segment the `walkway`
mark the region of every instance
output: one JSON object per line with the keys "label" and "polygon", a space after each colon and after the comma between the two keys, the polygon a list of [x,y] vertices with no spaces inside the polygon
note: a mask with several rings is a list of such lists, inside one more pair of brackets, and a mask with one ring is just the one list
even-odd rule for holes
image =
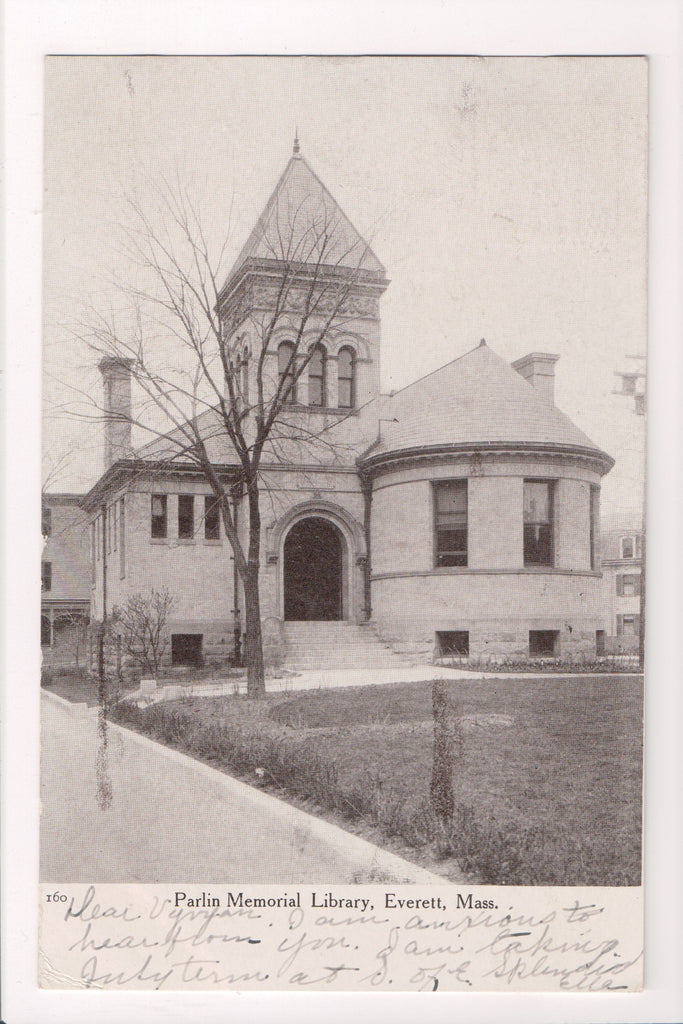
{"label": "walkway", "polygon": [[106,747],[98,734],[96,711],[70,705],[53,695],[42,694],[41,817],[41,880],[52,882],[118,882],[276,884],[402,881],[448,884],[443,880],[354,836],[209,767],[109,722]]}
{"label": "walkway", "polygon": [[[473,683],[504,681],[513,684],[516,680],[547,679],[555,675],[559,678],[590,678],[601,673],[543,672],[526,672],[512,673],[477,671],[424,664],[425,665],[364,669],[304,669],[296,671],[283,670],[283,674],[265,678],[266,693],[284,693],[300,691],[417,682],[428,683],[436,679],[465,680]],[[151,692],[131,691],[126,695],[131,698],[139,694],[147,703],[159,700],[173,700],[183,697],[207,697],[242,694],[246,694],[246,678],[219,679],[191,684],[163,684]],[[612,675],[638,675],[637,669],[608,673]]]}

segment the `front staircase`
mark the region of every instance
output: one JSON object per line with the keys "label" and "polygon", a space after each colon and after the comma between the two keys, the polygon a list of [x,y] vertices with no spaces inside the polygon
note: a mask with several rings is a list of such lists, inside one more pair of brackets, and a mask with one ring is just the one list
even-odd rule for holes
{"label": "front staircase", "polygon": [[415,663],[410,658],[394,652],[392,648],[377,637],[369,625],[359,625],[344,621],[288,621],[284,623],[284,664],[286,668],[298,670],[353,669],[381,669],[402,668]]}

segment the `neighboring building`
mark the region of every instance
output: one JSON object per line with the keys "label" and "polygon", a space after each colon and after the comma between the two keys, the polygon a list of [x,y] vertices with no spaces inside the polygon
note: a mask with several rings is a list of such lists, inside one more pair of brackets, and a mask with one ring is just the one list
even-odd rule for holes
{"label": "neighboring building", "polygon": [[[309,643],[327,621],[367,624],[390,643],[421,655],[437,652],[519,658],[595,653],[603,621],[599,542],[600,479],[614,463],[554,405],[555,354],[533,352],[509,365],[484,343],[392,396],[379,394],[380,324],[379,301],[388,284],[383,268],[296,150],[223,288],[220,300],[227,319],[245,300],[271,310],[278,267],[268,233],[279,230],[278,213],[294,198],[299,206],[324,203],[345,230],[344,247],[354,262],[361,247],[367,256],[346,303],[344,326],[312,360],[291,409],[291,420],[314,430],[325,423],[330,449],[313,457],[300,447],[263,465],[269,496],[263,504],[263,546],[261,556],[261,604],[266,636],[286,657],[294,623],[310,623]],[[154,443],[132,454],[126,413],[130,408],[130,367],[125,359],[101,361],[107,413],[107,469],[82,503],[90,515],[93,552],[92,615],[101,617],[105,574],[108,612],[132,594],[167,587],[176,601],[169,627],[173,663],[188,664],[229,654],[244,603],[208,483],[190,461],[166,464]],[[258,346],[246,320],[230,336],[235,358],[244,359],[245,390],[249,387],[250,355]],[[284,314],[267,358],[276,382],[293,328]],[[235,455],[215,437],[212,455],[226,484],[240,479]],[[239,522],[246,522],[244,499],[235,494]]]}
{"label": "neighboring building", "polygon": [[45,663],[74,664],[83,662],[90,606],[91,572],[88,520],[80,505],[82,494],[46,494],[42,496],[42,523],[43,547],[41,567],[41,646]]}
{"label": "neighboring building", "polygon": [[636,517],[621,517],[603,520],[601,535],[601,558],[603,574],[602,584],[605,625],[605,649],[607,653],[634,653],[638,651],[640,632],[642,553],[643,536],[641,523],[637,522]]}

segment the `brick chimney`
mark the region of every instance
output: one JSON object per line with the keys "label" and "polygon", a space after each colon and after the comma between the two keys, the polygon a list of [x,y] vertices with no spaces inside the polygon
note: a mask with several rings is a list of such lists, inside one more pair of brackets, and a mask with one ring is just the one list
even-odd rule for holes
{"label": "brick chimney", "polygon": [[555,376],[554,367],[560,356],[554,354],[533,352],[511,363],[512,367],[516,371],[538,390],[539,395],[550,405],[554,405],[554,380]]}
{"label": "brick chimney", "polygon": [[131,370],[134,360],[116,357],[104,357],[98,365],[103,378],[104,390],[104,467],[105,471],[117,460],[131,457]]}

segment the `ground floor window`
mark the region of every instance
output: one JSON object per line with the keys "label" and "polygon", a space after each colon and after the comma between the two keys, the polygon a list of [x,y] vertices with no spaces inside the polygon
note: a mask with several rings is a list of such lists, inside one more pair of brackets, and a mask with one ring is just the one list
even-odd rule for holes
{"label": "ground floor window", "polygon": [[173,667],[201,667],[202,657],[203,634],[171,634],[171,659]]}
{"label": "ground floor window", "polygon": [[220,526],[219,519],[220,507],[216,498],[212,495],[204,495],[204,502],[205,509],[204,518],[205,540],[220,540]]}
{"label": "ground floor window", "polygon": [[628,615],[617,615],[617,636],[638,636],[640,627],[640,617],[636,614]]}
{"label": "ground floor window", "polygon": [[467,566],[468,553],[468,484],[466,478],[457,480],[437,481],[434,485],[435,517],[435,567]]}
{"label": "ground floor window", "polygon": [[559,631],[555,630],[529,630],[529,653],[531,657],[553,657],[558,651]]}
{"label": "ground floor window", "polygon": [[605,654],[605,629],[601,629],[596,631],[596,655],[600,657]]}
{"label": "ground floor window", "polygon": [[553,494],[554,486],[552,481],[534,480],[524,480],[524,527],[523,532],[524,566],[548,565],[552,567],[554,563],[553,518]]}
{"label": "ground floor window", "polygon": [[51,591],[52,577],[52,563],[44,560],[41,564],[41,589],[43,592],[47,592]]}
{"label": "ground floor window", "polygon": [[49,615],[43,614],[41,616],[41,646],[51,646],[52,637],[50,619]]}
{"label": "ground floor window", "polygon": [[437,647],[440,656],[469,656],[469,631],[437,631]]}
{"label": "ground floor window", "polygon": [[640,592],[640,578],[638,574],[618,574],[616,577],[616,592],[617,596],[638,596]]}

